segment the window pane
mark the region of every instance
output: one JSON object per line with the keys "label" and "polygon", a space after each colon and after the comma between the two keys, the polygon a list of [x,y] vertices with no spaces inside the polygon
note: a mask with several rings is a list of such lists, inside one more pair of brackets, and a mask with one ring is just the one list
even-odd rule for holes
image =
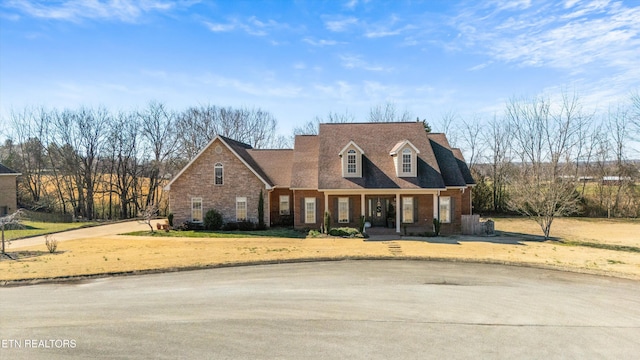
{"label": "window pane", "polygon": [[440,197],[440,221],[443,223],[450,223],[451,221],[451,214],[450,197]]}
{"label": "window pane", "polygon": [[202,199],[200,198],[193,198],[192,201],[192,221],[195,222],[202,222],[203,218],[202,213]]}
{"label": "window pane", "polygon": [[217,185],[223,185],[223,165],[219,163],[215,165],[214,172],[215,177],[214,184]]}
{"label": "window pane", "polygon": [[356,155],[354,150],[350,150],[348,153],[347,158],[347,172],[351,174],[353,174],[357,172],[356,161]]}
{"label": "window pane", "polygon": [[403,222],[406,223],[413,223],[414,221],[414,217],[413,198],[411,197],[406,197],[402,198],[402,206]]}
{"label": "window pane", "polygon": [[315,198],[305,198],[305,223],[315,223],[316,221],[315,206]]}
{"label": "window pane", "polygon": [[341,223],[348,223],[349,221],[349,199],[347,198],[339,198],[338,201],[338,222]]}
{"label": "window pane", "polygon": [[280,198],[280,202],[279,211],[281,215],[289,215],[290,213],[289,200],[289,196],[287,195],[281,195]]}
{"label": "window pane", "polygon": [[239,221],[246,221],[247,219],[247,201],[246,197],[237,197],[236,200],[236,220]]}
{"label": "window pane", "polygon": [[404,152],[403,150],[402,161],[402,171],[405,173],[410,173],[411,171],[411,154],[409,150],[408,153],[406,148]]}

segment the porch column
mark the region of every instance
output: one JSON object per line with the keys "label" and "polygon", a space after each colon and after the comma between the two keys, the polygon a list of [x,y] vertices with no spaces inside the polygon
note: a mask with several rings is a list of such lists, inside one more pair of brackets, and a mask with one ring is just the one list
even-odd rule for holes
{"label": "porch column", "polygon": [[400,193],[396,193],[396,231],[397,233],[401,233],[401,218],[402,206],[400,198]]}
{"label": "porch column", "polygon": [[438,203],[439,205],[439,200],[440,192],[438,191],[433,197],[433,209],[434,219],[439,219],[439,208]]}
{"label": "porch column", "polygon": [[365,216],[365,222],[366,220],[366,216],[365,199],[365,195],[363,192],[361,195],[361,216]]}
{"label": "porch column", "polygon": [[[328,196],[327,192],[324,192],[324,211],[321,217],[321,219],[323,219],[322,223],[324,224],[324,214],[330,211],[329,210]],[[332,216],[335,216],[333,213]]]}

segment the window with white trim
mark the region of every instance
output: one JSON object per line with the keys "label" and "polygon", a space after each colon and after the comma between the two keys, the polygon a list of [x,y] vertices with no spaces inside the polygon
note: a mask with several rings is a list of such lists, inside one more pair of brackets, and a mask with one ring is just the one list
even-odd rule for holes
{"label": "window with white trim", "polygon": [[246,221],[247,219],[247,198],[245,197],[236,197],[236,220],[239,221]]}
{"label": "window with white trim", "polygon": [[197,197],[199,198],[192,198],[191,201],[191,221],[197,223],[199,223],[203,221],[202,199],[203,198]]}
{"label": "window with white trim", "polygon": [[402,153],[402,172],[405,173],[411,173],[412,171],[412,153],[411,149],[407,148],[405,148]]}
{"label": "window with white trim", "polygon": [[402,200],[402,222],[405,223],[413,223],[414,221],[414,206],[413,197],[403,197]]}
{"label": "window with white trim", "polygon": [[290,214],[289,195],[280,195],[279,200],[279,211],[280,215],[288,215]]}
{"label": "window with white trim", "polygon": [[305,201],[305,223],[316,223],[316,198],[305,198],[304,203]]}
{"label": "window with white trim", "polygon": [[216,163],[214,166],[214,177],[215,175],[214,184],[217,185],[223,185],[223,165],[220,163]]}
{"label": "window with white trim", "polygon": [[341,223],[348,223],[349,221],[349,198],[345,197],[342,197],[338,198],[338,222]]}
{"label": "window with white trim", "polygon": [[439,219],[441,223],[450,223],[451,221],[451,197],[446,197],[442,196],[444,197],[440,197],[439,212],[440,217]]}
{"label": "window with white trim", "polygon": [[352,149],[348,151],[347,156],[347,173],[350,174],[356,174],[357,172],[357,168],[356,151]]}

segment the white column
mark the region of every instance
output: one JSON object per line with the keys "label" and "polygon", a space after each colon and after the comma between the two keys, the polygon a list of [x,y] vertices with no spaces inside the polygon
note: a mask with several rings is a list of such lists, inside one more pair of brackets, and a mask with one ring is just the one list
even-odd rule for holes
{"label": "white column", "polygon": [[438,207],[439,201],[439,192],[437,192],[433,197],[433,209],[434,219],[439,219],[439,205]]}
{"label": "white column", "polygon": [[396,193],[396,231],[397,233],[401,233],[401,213],[403,210],[400,198],[400,193]]}
{"label": "white column", "polygon": [[[323,220],[324,218],[324,214],[329,211],[328,195],[327,192],[324,192],[324,211],[321,217]],[[333,214],[332,213],[332,217],[337,215]],[[324,220],[323,221],[324,223]]]}
{"label": "white column", "polygon": [[361,195],[361,216],[365,216],[365,220],[366,218],[366,214],[365,199],[365,195],[363,192]]}

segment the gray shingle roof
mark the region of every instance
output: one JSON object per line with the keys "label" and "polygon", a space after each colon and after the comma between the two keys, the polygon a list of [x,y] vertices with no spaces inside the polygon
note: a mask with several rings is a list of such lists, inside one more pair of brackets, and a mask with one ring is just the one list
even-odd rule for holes
{"label": "gray shingle roof", "polygon": [[440,167],[443,179],[446,186],[466,186],[466,182],[460,170],[458,163],[444,134],[440,133],[430,133],[428,136],[432,148],[436,156],[438,164]]}
{"label": "gray shingle roof", "polygon": [[7,167],[2,164],[0,164],[0,174],[17,174],[19,173]]}

